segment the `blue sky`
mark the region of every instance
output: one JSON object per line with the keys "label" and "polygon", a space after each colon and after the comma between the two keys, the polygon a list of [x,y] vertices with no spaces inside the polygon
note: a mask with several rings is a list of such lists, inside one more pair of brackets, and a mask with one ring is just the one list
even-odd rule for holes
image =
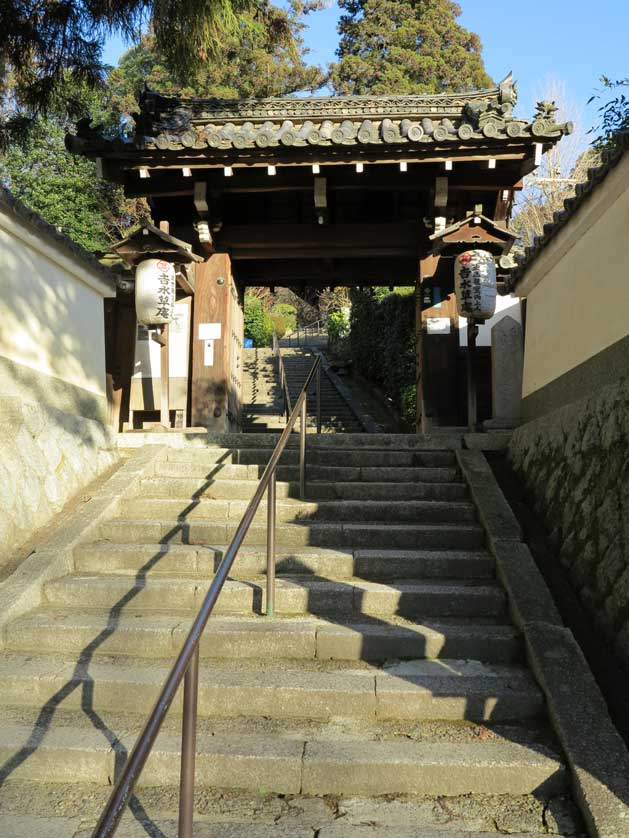
{"label": "blue sky", "polygon": [[[587,100],[598,86],[598,79],[603,74],[615,79],[629,75],[628,45],[629,37],[629,0],[601,0],[597,3],[583,0],[536,0],[519,3],[507,3],[503,0],[458,0],[464,12],[459,20],[466,27],[478,33],[482,40],[485,65],[490,75],[498,82],[511,69],[519,84],[519,112],[524,116],[532,115],[534,102],[543,96],[549,82],[554,81],[564,85],[569,109],[581,110],[582,125],[587,130],[596,119],[596,104],[586,107]],[[340,11],[335,1],[329,8],[312,16],[305,37],[313,62],[325,64],[333,60],[338,38],[335,28]],[[112,39],[106,44],[105,59],[113,65],[125,47],[118,39]]]}

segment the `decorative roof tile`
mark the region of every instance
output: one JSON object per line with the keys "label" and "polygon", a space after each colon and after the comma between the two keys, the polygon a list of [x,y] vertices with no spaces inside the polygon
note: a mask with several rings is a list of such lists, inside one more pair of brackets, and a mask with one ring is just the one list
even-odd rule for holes
{"label": "decorative roof tile", "polygon": [[[572,130],[571,123],[555,123],[553,103],[540,103],[531,123],[513,116],[513,108],[517,100],[516,86],[510,74],[497,87],[481,91],[414,96],[363,96],[296,98],[292,97],[236,100],[206,99],[183,99],[163,96],[146,88],[140,96],[140,112],[136,116],[136,135],[127,147],[163,151],[195,150],[238,151],[248,149],[365,146],[453,146],[495,139],[514,140],[520,138],[536,141],[557,139]],[[115,148],[119,140],[108,140],[83,122],[77,126],[78,141],[69,136],[68,148],[85,152],[87,142],[90,152]]]}

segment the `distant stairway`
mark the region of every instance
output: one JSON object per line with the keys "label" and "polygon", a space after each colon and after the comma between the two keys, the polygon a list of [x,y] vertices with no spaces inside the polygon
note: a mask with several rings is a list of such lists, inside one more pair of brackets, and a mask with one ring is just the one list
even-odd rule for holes
{"label": "distant stairway", "polygon": [[[359,433],[364,432],[364,427],[341,394],[322,370],[321,377],[321,408],[322,430],[326,432]],[[313,362],[313,352],[307,348],[281,348],[291,399],[294,403],[304,384]],[[309,391],[308,400],[308,407],[309,423],[314,424],[314,417],[316,410],[316,392],[314,384]]]}
{"label": "distant stairway", "polygon": [[279,431],[285,426],[285,418],[282,414],[282,399],[277,376],[277,362],[270,347],[244,349],[242,428],[244,432]]}
{"label": "distant stairway", "polygon": [[[565,767],[547,727],[543,696],[526,665],[522,640],[510,619],[505,595],[452,450],[423,443],[422,436],[309,436],[307,501],[298,500],[298,439],[291,440],[278,471],[276,617],[265,617],[265,505],[260,508],[201,642],[197,782],[202,796],[223,788],[222,814],[231,818],[232,829],[197,834],[278,838],[312,836],[404,838],[433,832],[405,830],[387,819],[384,803],[435,797],[434,812],[448,813],[447,799],[466,796],[468,810],[483,813],[499,795],[511,811],[533,811],[567,789]],[[230,436],[221,444],[164,450],[153,477],[144,478],[139,494],[74,550],[72,572],[46,583],[41,605],[7,626],[0,666],[1,759],[12,781],[107,784],[138,733],[278,438],[262,434]],[[142,787],[174,787],[179,781],[180,701],[169,716],[142,777]],[[279,804],[287,794],[313,818],[313,829],[276,829],[272,821],[249,830],[254,810],[271,795]],[[382,808],[373,829],[315,828],[328,810],[338,812],[339,800],[361,797]],[[452,836],[485,831],[473,824]],[[301,371],[302,356],[295,352],[293,372]],[[250,794],[235,812],[237,794]],[[160,806],[174,799],[164,790]]]}

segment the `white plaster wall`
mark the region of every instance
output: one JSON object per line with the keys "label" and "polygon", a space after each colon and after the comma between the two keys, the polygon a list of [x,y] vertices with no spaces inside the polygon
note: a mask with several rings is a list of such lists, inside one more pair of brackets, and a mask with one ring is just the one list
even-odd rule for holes
{"label": "white plaster wall", "polygon": [[26,223],[22,222],[0,205],[0,355],[35,372],[56,378],[99,396],[105,394],[105,359],[103,297],[112,295],[113,291],[99,275],[71,258]]}
{"label": "white plaster wall", "polygon": [[[516,322],[521,323],[521,313],[520,298],[510,294],[502,296],[498,295],[496,299],[496,310],[494,316],[479,327],[479,333],[477,339],[477,346],[491,346],[491,328],[505,316],[511,316]],[[467,347],[467,319],[459,316],[459,345]]]}
{"label": "white plaster wall", "polygon": [[629,237],[629,153],[624,158],[535,261],[518,286],[527,296],[527,312],[523,396],[527,396],[583,363],[603,350],[629,335],[629,271],[627,264]]}

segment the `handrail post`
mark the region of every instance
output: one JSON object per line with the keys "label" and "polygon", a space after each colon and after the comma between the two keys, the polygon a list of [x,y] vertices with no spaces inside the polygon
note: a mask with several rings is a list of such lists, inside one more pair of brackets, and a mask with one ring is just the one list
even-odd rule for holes
{"label": "handrail post", "polygon": [[268,486],[267,493],[267,557],[266,580],[267,585],[266,596],[266,616],[270,617],[274,616],[275,591],[275,558],[276,514],[276,470],[273,470]]}
{"label": "handrail post", "polygon": [[305,501],[306,485],[306,433],[307,411],[307,391],[304,396],[301,408],[300,429],[300,458],[299,467],[300,489],[300,499]]}
{"label": "handrail post", "polygon": [[321,434],[321,362],[319,362],[316,375],[316,430],[317,434]]}
{"label": "handrail post", "polygon": [[184,681],[180,783],[179,819],[178,838],[192,838],[193,831],[195,777],[196,743],[198,691],[199,649],[198,643],[185,673]]}

